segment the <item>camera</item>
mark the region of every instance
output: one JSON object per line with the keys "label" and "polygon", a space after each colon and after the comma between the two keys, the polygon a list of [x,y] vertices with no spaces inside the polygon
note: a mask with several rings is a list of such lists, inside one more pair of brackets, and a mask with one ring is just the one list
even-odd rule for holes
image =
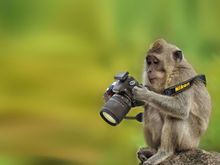
{"label": "camera", "polygon": [[144,103],[133,98],[132,90],[134,86],[138,86],[140,85],[137,80],[136,81],[133,77],[129,76],[129,72],[123,72],[115,75],[114,78],[116,81],[111,84],[104,94],[104,97],[106,101],[105,105],[101,108],[100,114],[104,121],[113,126],[117,125],[121,122],[123,118],[126,118],[126,115],[130,110],[133,107],[144,105]]}

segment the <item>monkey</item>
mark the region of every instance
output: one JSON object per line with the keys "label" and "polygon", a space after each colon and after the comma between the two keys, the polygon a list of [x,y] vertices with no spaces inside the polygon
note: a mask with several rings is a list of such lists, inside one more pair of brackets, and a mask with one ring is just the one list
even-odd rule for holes
{"label": "monkey", "polygon": [[135,99],[144,102],[144,113],[143,117],[144,119],[143,123],[145,140],[149,148],[143,148],[138,151],[138,158],[142,161],[143,165],[156,165],[162,162],[172,155],[177,152],[193,149],[198,147],[201,137],[207,129],[211,111],[211,98],[205,86],[201,81],[197,81],[188,89],[173,96],[168,96],[163,94],[164,89],[189,79],[197,75],[196,72],[192,66],[186,59],[181,49],[163,39],[157,39],[152,45],[147,52],[144,62],[143,81],[143,86],[137,86],[133,88],[133,94]]}

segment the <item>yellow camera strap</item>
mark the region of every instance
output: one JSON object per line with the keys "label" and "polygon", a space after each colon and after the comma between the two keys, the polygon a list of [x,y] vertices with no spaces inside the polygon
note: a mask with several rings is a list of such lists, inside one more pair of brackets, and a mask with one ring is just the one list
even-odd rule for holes
{"label": "yellow camera strap", "polygon": [[175,85],[167,88],[164,90],[163,94],[169,96],[173,96],[188,89],[192,86],[195,81],[200,81],[204,83],[206,86],[206,79],[205,75],[198,75],[190,79]]}

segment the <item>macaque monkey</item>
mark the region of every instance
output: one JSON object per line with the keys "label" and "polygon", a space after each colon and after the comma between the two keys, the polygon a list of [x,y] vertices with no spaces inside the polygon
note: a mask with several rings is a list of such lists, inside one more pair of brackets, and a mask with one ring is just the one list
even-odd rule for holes
{"label": "macaque monkey", "polygon": [[176,152],[192,149],[198,147],[201,135],[205,132],[208,126],[211,109],[211,100],[208,92],[203,82],[197,81],[188,89],[181,92],[173,96],[168,96],[163,94],[163,90],[168,87],[172,86],[196,76],[197,74],[191,65],[186,60],[181,50],[174,45],[167,42],[163,39],[157,39],[152,45],[148,51],[146,57],[143,75],[144,87],[134,87],[133,90],[134,98],[141,101],[145,102],[144,109],[144,136],[149,148],[140,149],[138,156],[144,165],[157,165]]}

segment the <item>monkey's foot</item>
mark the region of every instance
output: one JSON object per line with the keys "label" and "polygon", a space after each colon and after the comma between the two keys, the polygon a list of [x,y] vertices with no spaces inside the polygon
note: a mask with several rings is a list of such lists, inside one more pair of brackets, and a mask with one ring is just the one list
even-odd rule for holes
{"label": "monkey's foot", "polygon": [[159,151],[157,153],[148,159],[144,162],[143,161],[143,165],[157,165],[167,159],[169,156],[173,155],[173,152]]}
{"label": "monkey's foot", "polygon": [[155,149],[147,148],[140,148],[138,152],[137,151],[137,156],[140,161],[141,161],[140,165],[144,163],[142,162],[146,162],[145,161],[156,153],[156,150]]}

